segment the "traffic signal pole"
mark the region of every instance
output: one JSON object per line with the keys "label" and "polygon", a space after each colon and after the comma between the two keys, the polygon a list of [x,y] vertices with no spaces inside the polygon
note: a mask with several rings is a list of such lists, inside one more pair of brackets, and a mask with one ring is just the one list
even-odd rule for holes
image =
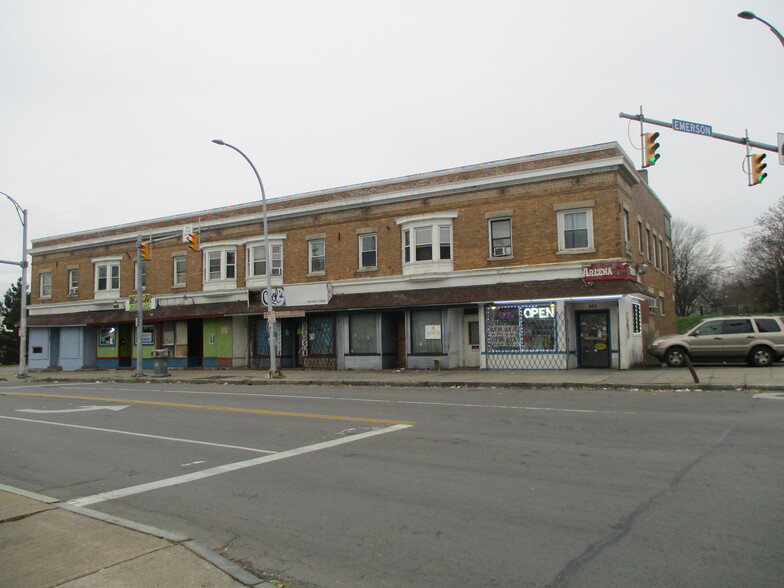
{"label": "traffic signal pole", "polygon": [[[711,131],[710,138],[712,138],[740,144],[759,149],[778,153],[778,146],[750,140],[748,137],[737,137],[714,132]],[[621,112],[618,117],[633,120],[637,120],[644,123],[673,129],[673,123],[662,121],[646,117],[641,114],[629,114]]]}

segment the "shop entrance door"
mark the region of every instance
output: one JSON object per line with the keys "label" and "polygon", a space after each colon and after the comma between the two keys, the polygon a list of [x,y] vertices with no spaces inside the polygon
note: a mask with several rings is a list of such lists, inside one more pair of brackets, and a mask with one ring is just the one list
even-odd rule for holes
{"label": "shop entrance door", "polygon": [[579,356],[580,367],[587,368],[611,368],[611,351],[609,328],[609,310],[596,310],[594,311],[576,311],[576,317],[578,326]]}

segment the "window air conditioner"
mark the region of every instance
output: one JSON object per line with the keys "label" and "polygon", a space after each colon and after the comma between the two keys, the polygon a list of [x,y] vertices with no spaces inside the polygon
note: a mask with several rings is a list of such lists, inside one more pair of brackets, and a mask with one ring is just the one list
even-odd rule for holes
{"label": "window air conditioner", "polygon": [[511,248],[509,247],[494,247],[493,250],[493,256],[503,256],[510,255],[511,253]]}
{"label": "window air conditioner", "polygon": [[71,296],[76,296],[78,293],[78,288],[74,287],[75,288],[70,288],[69,291],[68,295]]}

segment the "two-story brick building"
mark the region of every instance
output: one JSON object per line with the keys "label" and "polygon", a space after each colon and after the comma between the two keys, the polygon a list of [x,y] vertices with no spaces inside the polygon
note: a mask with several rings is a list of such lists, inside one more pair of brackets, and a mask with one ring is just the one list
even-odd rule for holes
{"label": "two-story brick building", "polygon": [[[280,367],[329,369],[442,368],[560,369],[582,367],[628,367],[643,361],[646,340],[674,330],[670,214],[617,143],[607,143],[272,199],[268,203],[271,270]],[[124,368],[134,365],[136,239],[151,240],[152,259],[144,264],[143,338],[145,358],[157,347],[171,350],[170,367],[269,367],[266,307],[266,259],[259,201],[35,240],[32,249],[32,303],[30,307],[29,364],[32,369]],[[200,249],[192,252],[183,239],[190,232],[199,233]]]}

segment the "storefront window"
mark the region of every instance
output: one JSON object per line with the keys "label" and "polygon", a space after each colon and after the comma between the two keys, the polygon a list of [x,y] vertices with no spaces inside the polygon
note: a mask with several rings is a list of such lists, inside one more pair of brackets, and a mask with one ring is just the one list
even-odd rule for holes
{"label": "storefront window", "polygon": [[542,351],[553,351],[556,347],[556,317],[554,304],[525,306],[519,305],[490,306],[487,310],[486,321],[487,351],[531,352]]}
{"label": "storefront window", "polygon": [[349,315],[350,354],[376,354],[378,350],[377,342],[376,313],[360,313]]}
{"label": "storefront window", "polygon": [[412,353],[419,354],[439,354],[443,352],[442,339],[442,314],[440,310],[416,310],[411,312],[411,345]]}

